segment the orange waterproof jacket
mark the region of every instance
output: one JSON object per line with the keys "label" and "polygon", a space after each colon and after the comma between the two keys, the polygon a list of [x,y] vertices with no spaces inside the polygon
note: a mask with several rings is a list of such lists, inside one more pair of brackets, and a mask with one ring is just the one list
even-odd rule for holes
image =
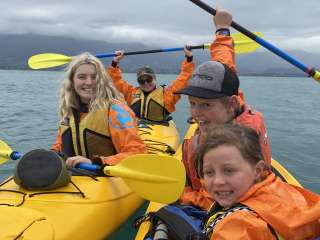
{"label": "orange waterproof jacket", "polygon": [[[132,111],[126,104],[118,102],[114,102],[106,111],[105,115],[108,120],[107,123],[107,127],[106,131],[110,137],[114,148],[116,152],[116,154],[107,157],[105,156],[99,156],[104,164],[113,165],[117,164],[119,162],[124,158],[130,155],[141,153],[147,153],[147,151],[144,143],[141,139],[138,133],[138,130],[134,113]],[[60,127],[57,136],[56,142],[51,148],[57,151],[64,152],[62,141],[61,131]],[[80,113],[80,121],[86,117],[89,113]]]}
{"label": "orange waterproof jacket", "polygon": [[315,239],[315,237],[320,236],[320,196],[305,189],[287,184],[283,182],[271,172],[265,180],[251,187],[247,193],[240,200],[241,203],[247,206],[256,212],[246,211],[237,211],[222,219],[215,227],[211,236],[211,240],[226,240],[230,239],[263,240],[276,239],[267,224],[269,224],[283,239],[290,240],[296,240]]}
{"label": "orange waterproof jacket", "polygon": [[194,163],[196,148],[198,145],[198,139],[199,135],[197,134],[191,138],[183,140],[182,151],[182,158],[186,171],[186,185],[182,194],[179,200],[181,204],[186,205],[192,205],[200,208],[204,210],[208,210],[213,202],[213,198],[206,192],[200,179],[197,173],[195,168]]}
{"label": "orange waterproof jacket", "polygon": [[[186,87],[188,81],[192,75],[195,66],[193,62],[187,62],[186,60],[182,62],[181,71],[177,78],[167,87],[165,88],[164,93],[163,99],[164,103],[163,104],[166,110],[170,113],[175,112],[175,105],[181,97],[179,94],[173,94],[176,92]],[[119,67],[114,67],[110,65],[107,70],[113,81],[117,89],[124,95],[127,102],[129,106],[131,106],[134,95],[138,92],[140,88],[132,85],[122,78],[122,74]],[[146,108],[145,110],[144,112],[146,112]]]}
{"label": "orange waterproof jacket", "polygon": [[251,128],[255,130],[259,137],[259,141],[263,160],[270,166],[271,164],[271,156],[270,143],[265,126],[264,121],[263,114],[260,112],[250,109],[245,103],[243,106],[244,111],[237,117],[236,117],[235,121],[237,124],[245,126]]}
{"label": "orange waterproof jacket", "polygon": [[232,71],[236,73],[237,72],[235,62],[235,53],[233,45],[233,41],[232,37],[228,36],[216,35],[214,40],[210,47],[211,59],[213,61],[218,61],[228,66]]}

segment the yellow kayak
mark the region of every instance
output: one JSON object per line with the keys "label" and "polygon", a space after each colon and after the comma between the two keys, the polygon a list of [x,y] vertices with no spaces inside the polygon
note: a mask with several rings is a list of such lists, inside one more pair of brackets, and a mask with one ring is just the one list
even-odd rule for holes
{"label": "yellow kayak", "polygon": [[99,177],[95,180],[89,177],[79,176],[72,176],[72,184],[48,192],[44,191],[28,191],[17,185],[11,180],[0,187],[0,204],[12,205],[18,207],[6,206],[0,206],[0,222],[1,226],[0,239],[14,239],[19,236],[24,236],[20,239],[102,239],[112,233],[132,215],[142,204],[144,200],[131,191],[121,178],[107,177]]}
{"label": "yellow kayak", "polygon": [[[272,162],[271,160],[273,171],[285,181],[289,183],[294,185],[301,186],[301,184],[276,160],[272,159]],[[150,222],[146,221],[142,223],[141,224],[137,233],[135,240],[143,240],[148,231],[150,226]],[[146,212],[154,212],[160,209],[160,208],[164,206],[164,204],[154,202],[150,202]],[[192,137],[197,127],[197,124],[191,124],[184,138],[184,139],[188,139]],[[182,159],[182,147],[180,146],[176,152],[174,156],[179,159]]]}
{"label": "yellow kayak", "polygon": [[149,153],[158,154],[165,154],[174,155],[179,146],[180,142],[179,134],[173,119],[168,122],[161,123],[157,123],[146,120],[138,119],[139,135],[145,143],[147,147]]}
{"label": "yellow kayak", "polygon": [[[30,191],[18,186],[11,178],[0,184],[0,239],[21,239],[40,240],[53,239],[57,240],[74,239],[78,240],[97,239],[133,239],[135,234],[132,227],[132,223],[135,218],[143,214],[146,208],[145,201],[133,192],[121,178],[100,176],[93,178],[89,176],[72,176],[71,183],[63,187],[48,191]],[[149,153],[174,154],[178,147],[179,143],[179,135],[173,121],[171,121],[167,124],[159,124],[140,120],[139,123],[139,133],[147,145]]]}

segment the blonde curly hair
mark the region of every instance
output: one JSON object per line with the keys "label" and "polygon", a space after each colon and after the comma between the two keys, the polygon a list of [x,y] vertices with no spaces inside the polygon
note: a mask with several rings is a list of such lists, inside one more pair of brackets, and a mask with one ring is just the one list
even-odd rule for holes
{"label": "blonde curly hair", "polygon": [[73,79],[76,71],[81,65],[86,64],[91,64],[95,67],[96,71],[96,84],[94,97],[92,98],[88,107],[89,111],[93,111],[101,108],[108,107],[109,101],[117,100],[125,103],[123,96],[115,87],[111,78],[105,69],[101,61],[89,53],[86,52],[74,57],[73,57],[65,72],[62,85],[60,90],[59,97],[60,95],[59,104],[59,115],[60,121],[63,121],[65,117],[69,117],[72,113],[72,108],[79,110],[80,106],[79,98],[76,92],[75,92]]}

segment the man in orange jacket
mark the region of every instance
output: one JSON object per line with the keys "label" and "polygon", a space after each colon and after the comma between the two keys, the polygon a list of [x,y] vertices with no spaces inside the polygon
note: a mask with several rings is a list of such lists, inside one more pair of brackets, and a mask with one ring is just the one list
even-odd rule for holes
{"label": "man in orange jacket", "polygon": [[265,126],[263,116],[260,112],[254,111],[239,98],[239,80],[236,74],[235,59],[233,44],[229,29],[232,19],[232,15],[227,12],[218,10],[214,20],[216,28],[216,37],[211,46],[211,61],[206,62],[198,66],[188,83],[187,87],[176,93],[188,95],[190,106],[191,117],[198,123],[198,128],[195,135],[189,139],[184,140],[182,157],[187,173],[187,183],[183,194],[180,199],[181,204],[190,204],[205,210],[209,208],[213,200],[206,192],[194,167],[195,152],[205,133],[210,126],[232,122],[247,126],[254,129],[258,133],[264,161],[270,166],[271,162],[271,154],[270,145]]}
{"label": "man in orange jacket", "polygon": [[139,86],[135,87],[122,78],[122,74],[119,66],[119,62],[123,57],[123,51],[116,51],[116,56],[107,70],[113,81],[116,87],[124,96],[128,104],[132,109],[138,118],[162,122],[167,121],[170,114],[175,111],[175,105],[181,97],[173,93],[187,86],[186,85],[193,72],[194,68],[193,57],[192,52],[185,47],[184,50],[186,59],[182,64],[180,73],[176,80],[171,83],[169,87],[161,86],[157,86],[155,72],[149,66],[145,66],[139,69],[137,73],[137,79]]}

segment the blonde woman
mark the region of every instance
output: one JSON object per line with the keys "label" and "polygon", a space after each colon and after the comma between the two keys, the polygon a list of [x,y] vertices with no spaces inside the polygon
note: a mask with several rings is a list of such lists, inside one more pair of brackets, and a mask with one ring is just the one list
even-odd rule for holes
{"label": "blonde woman", "polygon": [[60,90],[60,99],[59,110],[60,124],[56,142],[52,148],[62,153],[66,156],[66,164],[73,167],[81,162],[114,165],[116,164],[128,155],[140,153],[146,153],[145,145],[138,135],[138,131],[134,114],[123,100],[123,96],[115,88],[108,74],[105,72],[103,64],[95,57],[88,53],[83,53],[72,60],[65,73],[63,84]]}

